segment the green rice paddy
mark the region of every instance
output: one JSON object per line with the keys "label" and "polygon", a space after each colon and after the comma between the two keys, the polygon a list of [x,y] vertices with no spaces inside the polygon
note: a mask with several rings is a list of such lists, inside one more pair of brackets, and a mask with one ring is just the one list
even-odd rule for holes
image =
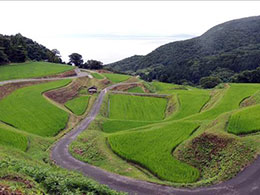
{"label": "green rice paddy", "polygon": [[23,63],[18,63],[1,66],[0,67],[0,81],[16,79],[20,79],[37,77],[41,77],[49,75],[52,75],[60,73],[74,69],[74,67],[72,66],[67,65],[59,64],[44,62],[27,62]]}
{"label": "green rice paddy", "polygon": [[75,114],[77,115],[81,115],[84,114],[88,106],[89,101],[90,97],[91,96],[81,96],[77,97],[65,103],[65,106]]}
{"label": "green rice paddy", "polygon": [[0,115],[0,120],[17,128],[24,131],[42,136],[54,136],[61,130],[65,128],[68,120],[69,114],[61,109],[58,108],[52,104],[46,99],[42,96],[42,92],[64,86],[71,82],[71,80],[60,80],[58,81],[50,82],[31,86],[19,89],[15,91],[0,101],[0,108],[1,106]]}
{"label": "green rice paddy", "polygon": [[164,119],[165,115],[165,111],[167,103],[167,99],[163,98],[147,97],[142,96],[120,95],[119,94],[115,95],[114,94],[109,96],[109,118],[111,119],[132,120],[151,121],[155,121]]}
{"label": "green rice paddy", "polygon": [[107,73],[103,73],[104,76],[108,78],[108,79],[114,83],[117,83],[125,81],[129,79],[131,77],[128,75],[117,74]]}

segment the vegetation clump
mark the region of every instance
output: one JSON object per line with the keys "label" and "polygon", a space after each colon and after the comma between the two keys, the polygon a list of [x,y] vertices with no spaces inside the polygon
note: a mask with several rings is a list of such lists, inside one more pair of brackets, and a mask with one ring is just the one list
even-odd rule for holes
{"label": "vegetation clump", "polygon": [[[218,182],[232,178],[236,174],[252,160],[254,155],[254,151],[247,145],[237,139],[226,134],[217,134],[205,132],[199,136],[191,140],[181,149],[175,151],[174,155],[180,160],[199,169],[201,176],[200,180],[205,180],[203,181],[209,183],[213,182]],[[217,181],[215,180],[217,177]]]}

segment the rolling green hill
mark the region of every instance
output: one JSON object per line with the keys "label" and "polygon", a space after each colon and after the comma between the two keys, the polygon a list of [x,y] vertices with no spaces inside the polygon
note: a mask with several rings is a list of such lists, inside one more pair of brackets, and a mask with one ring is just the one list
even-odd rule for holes
{"label": "rolling green hill", "polygon": [[149,81],[155,79],[165,82],[176,83],[180,83],[189,82],[194,84],[198,84],[200,79],[207,76],[216,76],[225,82],[235,81],[242,82],[246,82],[236,78],[236,74],[246,70],[253,70],[260,66],[260,16],[229,21],[214,27],[198,37],[187,40],[169,43],[158,48],[145,56],[139,56],[138,58],[135,56],[107,65],[107,68],[115,71],[131,73],[140,75],[144,79]]}

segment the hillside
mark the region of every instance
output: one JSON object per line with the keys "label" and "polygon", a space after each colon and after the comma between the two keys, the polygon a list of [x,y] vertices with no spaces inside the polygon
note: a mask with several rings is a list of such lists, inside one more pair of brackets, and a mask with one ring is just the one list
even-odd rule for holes
{"label": "hillside", "polygon": [[12,62],[16,63],[20,62],[24,62],[27,60],[31,60],[42,61],[44,60],[50,62],[60,63],[61,59],[52,51],[44,46],[36,42],[31,39],[25,37],[20,34],[13,35],[9,36],[0,34],[0,65],[5,64]]}
{"label": "hillside", "polygon": [[201,36],[187,40],[174,42],[161,46],[147,55],[142,57],[138,57],[134,56],[108,65],[107,68],[114,71],[125,72],[139,75],[144,79],[149,81],[155,79],[165,82],[176,83],[182,83],[187,82],[195,84],[199,83],[200,78],[208,76],[214,76],[219,77],[223,82],[237,81],[237,74],[243,71],[256,69],[259,65],[260,61],[260,16],[252,17],[234,20],[218,25],[210,29]]}

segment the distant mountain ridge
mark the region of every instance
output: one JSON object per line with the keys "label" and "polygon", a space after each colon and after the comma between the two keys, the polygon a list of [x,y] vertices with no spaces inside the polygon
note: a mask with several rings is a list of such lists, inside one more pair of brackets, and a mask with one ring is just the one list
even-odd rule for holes
{"label": "distant mountain ridge", "polygon": [[249,70],[253,70],[259,67],[260,63],[260,16],[254,16],[256,17],[251,17],[233,20],[217,25],[210,29],[202,35],[188,40],[172,42],[164,45],[156,49],[150,53],[144,56],[134,56],[114,63],[108,64],[107,68],[116,71],[139,75],[144,79],[149,81],[154,79],[165,82],[186,83],[198,84],[201,77],[214,76],[219,77],[223,82],[228,82],[237,74],[243,71]]}

